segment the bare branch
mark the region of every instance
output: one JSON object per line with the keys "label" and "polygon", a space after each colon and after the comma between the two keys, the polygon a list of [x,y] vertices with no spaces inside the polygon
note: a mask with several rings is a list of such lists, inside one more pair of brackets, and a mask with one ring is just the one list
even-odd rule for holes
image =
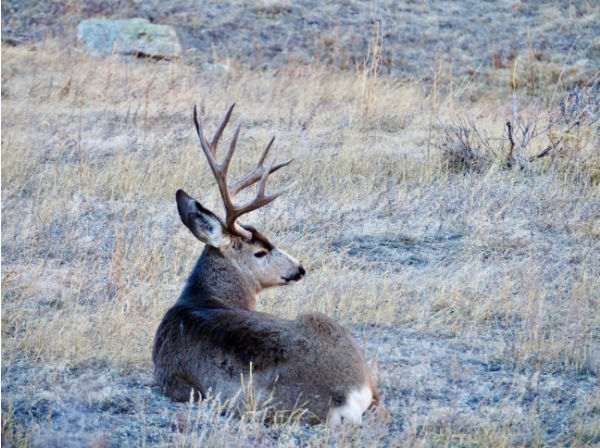
{"label": "bare branch", "polygon": [[515,145],[513,138],[512,124],[511,124],[510,120],[507,120],[506,123],[510,145],[510,146],[507,158],[507,164],[511,164],[512,163]]}

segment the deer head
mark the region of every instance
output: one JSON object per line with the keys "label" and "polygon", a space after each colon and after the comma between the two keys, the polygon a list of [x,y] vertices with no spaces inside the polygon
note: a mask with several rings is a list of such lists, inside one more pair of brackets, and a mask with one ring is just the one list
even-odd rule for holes
{"label": "deer head", "polygon": [[[220,164],[216,160],[218,143],[224,129],[228,123],[235,104],[232,104],[210,142],[205,139],[202,122],[194,106],[194,121],[203,151],[216,180],[225,209],[225,220],[220,218],[182,190],[177,190],[176,199],[181,220],[196,237],[207,245],[204,256],[211,259],[210,269],[203,265],[197,276],[210,277],[209,283],[222,290],[217,292],[221,296],[229,294],[239,295],[241,289],[254,296],[267,287],[289,284],[302,278],[306,272],[297,260],[285,252],[277,248],[264,236],[254,228],[238,222],[241,216],[266,205],[294,187],[294,183],[272,194],[267,194],[266,187],[268,176],[277,170],[291,163],[293,159],[275,165],[277,150],[265,166],[265,160],[274,141],[274,136],[266,145],[254,169],[237,181],[229,184],[227,180],[227,172],[237,143],[242,121],[237,125],[227,153]],[[240,205],[233,203],[238,192],[258,182],[257,195],[247,203]]]}

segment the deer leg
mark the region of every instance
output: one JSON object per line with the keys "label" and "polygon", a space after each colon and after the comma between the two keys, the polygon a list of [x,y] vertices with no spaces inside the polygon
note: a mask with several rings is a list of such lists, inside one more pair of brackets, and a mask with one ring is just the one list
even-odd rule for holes
{"label": "deer leg", "polygon": [[180,402],[189,401],[191,397],[195,402],[205,397],[203,390],[182,377],[176,376],[165,382],[163,389],[165,394],[170,397],[175,401]]}

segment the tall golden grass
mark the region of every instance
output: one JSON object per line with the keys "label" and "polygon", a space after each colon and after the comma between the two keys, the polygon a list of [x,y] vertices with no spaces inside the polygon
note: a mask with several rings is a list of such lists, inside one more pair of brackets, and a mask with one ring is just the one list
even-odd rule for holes
{"label": "tall golden grass", "polygon": [[[173,201],[174,190],[184,188],[217,213],[221,209],[212,178],[200,154],[191,118],[192,105],[198,104],[210,129],[233,101],[244,123],[232,176],[248,168],[272,133],[276,135],[282,158],[296,157],[294,169],[280,175],[276,182],[300,181],[297,189],[249,219],[278,245],[301,259],[309,275],[294,288],[273,290],[262,299],[260,309],[290,318],[305,310],[320,310],[361,332],[374,327],[456,338],[475,346],[480,339],[495,340],[490,356],[505,365],[562,373],[600,373],[600,160],[598,122],[583,121],[563,136],[560,125],[532,140],[520,155],[523,164],[507,169],[501,162],[505,154],[486,154],[490,162],[477,171],[451,171],[438,144],[444,136],[438,124],[469,113],[494,143],[507,137],[504,122],[513,104],[514,82],[507,80],[505,94],[468,101],[469,89],[480,91],[482,85],[452,85],[451,79],[438,89],[360,71],[352,74],[313,66],[288,67],[269,71],[251,71],[232,63],[224,76],[213,76],[185,63],[111,58],[99,61],[50,39],[35,48],[2,46],[2,362],[8,364],[129,367],[149,372],[153,334],[166,309],[172,304],[202,247],[179,224]],[[500,425],[498,434],[479,429],[463,436],[472,441],[500,446],[514,439],[516,429]],[[7,398],[3,395],[3,427],[21,441],[25,427],[12,428]],[[433,435],[432,444],[453,444],[462,437],[443,427]],[[547,156],[529,163],[526,159],[562,136],[562,144]],[[320,441],[325,445],[336,440],[331,434]],[[359,436],[349,431],[345,444]],[[373,360],[386,354],[368,353]]]}

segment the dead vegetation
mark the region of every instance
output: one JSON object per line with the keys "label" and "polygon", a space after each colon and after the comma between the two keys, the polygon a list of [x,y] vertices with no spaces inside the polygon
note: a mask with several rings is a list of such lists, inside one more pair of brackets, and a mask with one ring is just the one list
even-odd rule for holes
{"label": "dead vegetation", "polygon": [[[517,67],[515,80],[497,97],[488,80],[466,83],[442,76],[431,82],[402,81],[377,72],[377,66],[363,64],[364,70],[343,72],[316,65],[284,65],[275,70],[255,71],[236,64],[219,78],[183,61],[169,63],[109,58],[101,63],[50,37],[35,45],[2,45],[2,442],[8,446],[108,446],[112,445],[207,446],[460,446],[594,445],[600,443],[600,293],[600,167],[597,75],[576,86],[558,75],[551,84],[536,74],[533,95],[529,76]],[[200,162],[190,111],[196,103],[206,116],[207,133],[211,133],[229,104],[235,101],[249,115],[239,141],[240,153],[253,155],[232,165],[232,176],[248,170],[274,132],[283,158],[300,155],[294,174],[282,173],[270,188],[304,178],[297,192],[248,219],[307,266],[308,277],[294,287],[264,295],[261,308],[287,318],[308,309],[326,312],[350,328],[371,361],[391,416],[336,433],[323,426],[307,427],[293,421],[265,426],[260,408],[248,395],[249,413],[238,418],[222,412],[223,402],[209,401],[190,406],[173,404],[152,387],[150,354],[154,332],[165,310],[174,302],[201,248],[186,234],[176,215],[173,193],[183,187],[213,208],[221,207],[208,167]],[[293,2],[262,2],[255,8],[283,15]],[[578,66],[563,57],[564,73],[574,73]],[[377,30],[367,30],[375,53]],[[534,57],[534,69],[541,73],[543,64]]]}
{"label": "dead vegetation", "polygon": [[[473,118],[467,115],[461,118],[451,118],[448,124],[443,123],[438,116],[440,136],[438,143],[441,153],[442,163],[449,169],[456,172],[488,170],[493,163],[505,168],[517,166],[523,170],[528,164],[544,157],[550,156],[554,163],[554,168],[568,171],[576,182],[582,169],[589,174],[588,179],[595,184],[600,178],[600,172],[598,171],[596,150],[589,143],[590,131],[600,131],[600,80],[595,78],[582,88],[576,86],[564,92],[560,101],[555,105],[552,101],[544,108],[537,99],[521,100],[515,94],[510,117],[504,124],[505,128],[503,136],[501,122],[497,125],[495,136],[482,129]],[[540,147],[544,149],[533,152],[532,147]]]}

